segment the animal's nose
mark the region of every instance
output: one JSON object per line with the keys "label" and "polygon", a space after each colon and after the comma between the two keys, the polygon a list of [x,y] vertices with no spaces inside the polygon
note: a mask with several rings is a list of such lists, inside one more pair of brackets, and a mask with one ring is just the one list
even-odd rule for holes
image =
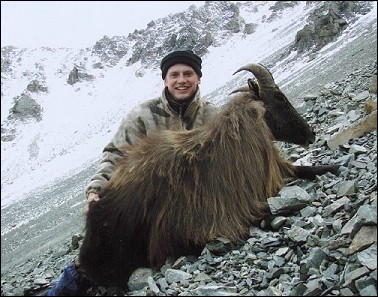
{"label": "animal's nose", "polygon": [[308,148],[309,145],[314,143],[316,138],[316,134],[313,129],[314,128],[310,128],[310,132],[309,133],[304,140],[306,141],[304,141],[305,143],[301,145],[303,146],[301,147]]}
{"label": "animal's nose", "polygon": [[309,144],[310,144],[314,143],[316,138],[316,134],[312,128],[311,131],[311,137],[309,139]]}

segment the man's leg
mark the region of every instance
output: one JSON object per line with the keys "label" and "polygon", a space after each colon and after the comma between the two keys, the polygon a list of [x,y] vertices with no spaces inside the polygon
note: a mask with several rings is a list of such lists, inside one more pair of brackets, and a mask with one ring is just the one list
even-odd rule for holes
{"label": "man's leg", "polygon": [[47,292],[47,296],[79,296],[85,293],[92,284],[89,280],[84,277],[78,270],[74,262],[71,262],[64,270],[61,276],[56,284]]}

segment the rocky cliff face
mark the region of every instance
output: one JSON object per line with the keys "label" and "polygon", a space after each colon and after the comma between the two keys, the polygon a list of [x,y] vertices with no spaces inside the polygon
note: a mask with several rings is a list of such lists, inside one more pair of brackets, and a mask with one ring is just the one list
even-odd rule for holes
{"label": "rocky cliff face", "polygon": [[348,1],[335,1],[333,2],[329,2],[313,10],[309,17],[309,22],[302,30],[298,31],[294,44],[294,49],[301,53],[306,50],[309,51],[318,51],[327,44],[335,40],[341,33],[344,30],[348,27],[348,22],[356,21],[357,15],[362,15],[367,13],[370,9],[368,3]]}
{"label": "rocky cliff face", "polygon": [[[157,68],[161,58],[165,53],[177,48],[191,48],[200,56],[206,54],[211,46],[216,47],[221,45],[226,40],[237,34],[246,36],[253,34],[255,26],[265,26],[260,23],[248,23],[241,15],[245,13],[259,12],[259,5],[252,2],[234,3],[227,1],[208,1],[205,5],[198,8],[192,6],[187,11],[170,15],[162,19],[154,20],[147,24],[147,28],[142,30],[136,30],[126,36],[105,36],[91,48],[84,49],[77,53],[72,53],[68,56],[66,61],[62,61],[64,65],[73,65],[68,74],[66,69],[60,69],[66,76],[67,83],[72,85],[87,80],[95,80],[95,75],[91,73],[93,69],[102,69],[116,66],[124,56],[128,56],[126,67],[140,62],[143,68]],[[297,34],[291,48],[299,53],[305,51],[317,51],[334,40],[348,27],[348,23],[356,21],[358,17],[372,10],[372,3],[368,1],[325,1],[317,3],[307,3],[314,7],[308,17],[308,23]],[[2,90],[13,77],[16,68],[22,67],[24,56],[30,55],[30,50],[11,47],[2,47],[1,55]],[[37,84],[45,85],[43,61],[35,61],[35,67],[22,74],[30,79],[23,93],[13,98],[14,105],[19,104],[17,101],[24,96],[29,96],[33,101],[33,86],[37,81],[32,77],[41,77]],[[285,2],[273,2],[264,21],[268,23],[284,14],[286,9],[298,5],[298,1],[289,1]],[[54,52],[58,54],[59,50],[49,49],[43,49],[41,51]],[[47,92],[49,86],[43,86],[39,91]],[[93,56],[90,62],[88,58],[82,58],[87,55]],[[10,113],[14,112],[16,108],[11,108]],[[42,115],[38,113],[36,120]],[[32,111],[27,113],[29,118]],[[22,118],[22,113],[17,115]]]}

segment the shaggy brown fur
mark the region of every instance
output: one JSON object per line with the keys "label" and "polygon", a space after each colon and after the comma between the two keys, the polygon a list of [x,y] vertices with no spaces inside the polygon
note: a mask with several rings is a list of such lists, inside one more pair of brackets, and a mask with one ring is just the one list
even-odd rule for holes
{"label": "shaggy brown fur", "polygon": [[276,194],[284,185],[284,178],[293,175],[294,167],[286,160],[282,158],[272,141],[273,137],[263,118],[265,110],[260,101],[251,101],[251,93],[243,93],[237,95],[209,125],[189,131],[182,132],[164,131],[156,135],[142,140],[134,146],[125,148],[125,157],[118,166],[107,186],[100,193],[101,201],[91,203],[86,224],[86,234],[80,253],[80,262],[89,277],[99,284],[126,286],[129,277],[136,268],[144,266],[160,267],[168,257],[176,258],[182,255],[193,254],[197,255],[208,242],[220,236],[235,241],[247,237],[250,226],[260,220],[268,211],[267,198]]}

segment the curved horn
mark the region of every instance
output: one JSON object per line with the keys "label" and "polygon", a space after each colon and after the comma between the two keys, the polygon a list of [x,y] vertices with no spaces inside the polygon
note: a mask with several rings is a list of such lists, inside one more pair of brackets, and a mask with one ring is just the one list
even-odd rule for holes
{"label": "curved horn", "polygon": [[256,78],[259,84],[260,88],[267,87],[274,87],[276,86],[272,76],[270,72],[269,72],[267,68],[260,64],[252,64],[254,63],[243,66],[233,73],[233,75],[243,70],[246,70],[252,73]]}
{"label": "curved horn", "polygon": [[250,90],[249,86],[243,86],[241,87],[237,89],[236,89],[230,93],[229,94],[229,95],[239,92],[249,92]]}

